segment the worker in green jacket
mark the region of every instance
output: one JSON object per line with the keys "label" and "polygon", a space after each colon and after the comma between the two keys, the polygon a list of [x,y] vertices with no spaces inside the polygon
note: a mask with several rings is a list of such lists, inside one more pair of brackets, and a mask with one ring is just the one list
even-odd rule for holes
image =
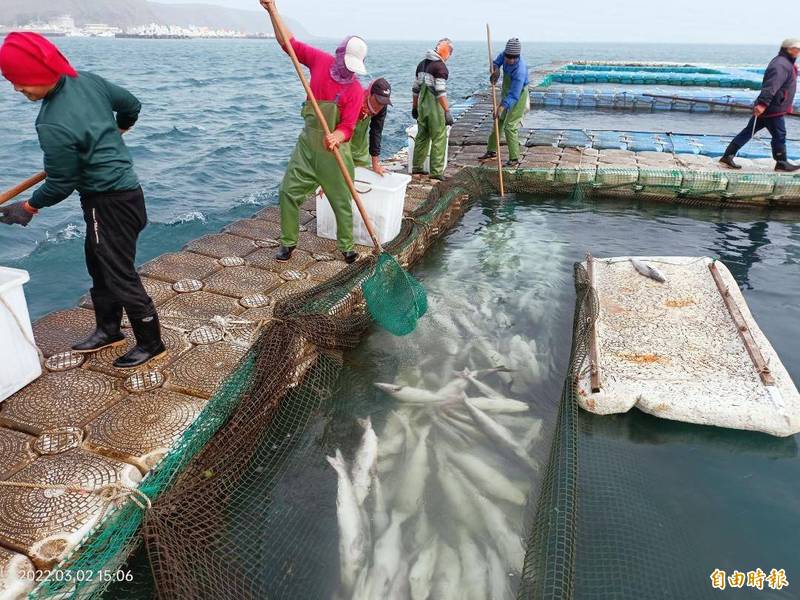
{"label": "worker in green jacket", "polygon": [[452,126],[454,122],[449,106],[447,95],[448,69],[445,63],[452,56],[453,44],[449,39],[445,38],[438,42],[435,50],[430,50],[423,61],[418,64],[413,86],[412,117],[417,120],[418,129],[412,162],[412,174],[427,174],[424,169],[425,160],[430,157],[430,177],[436,179],[443,180],[447,146],[447,127]]}
{"label": "worker in green jacket", "polygon": [[124,307],[136,338],[136,346],[113,362],[116,368],[138,367],[165,352],[155,307],[143,286],[134,264],[137,240],[147,221],[144,197],[127,148],[120,135],[137,121],[142,104],[129,92],[90,72],[77,72],[53,43],[35,32],[9,33],[0,49],[0,72],[29,100],[43,102],[35,124],[44,159],[46,180],[29,199],[0,208],[0,222],[26,226],[40,210],[57,204],[78,190],[86,224],[85,252],[87,267],[93,281],[91,292],[97,329],[87,338],[71,347],[75,352],[93,352],[109,346],[127,343],[120,329]]}
{"label": "worker in green jacket", "polygon": [[382,176],[385,172],[380,163],[382,136],[388,109],[392,105],[391,98],[391,87],[388,81],[382,77],[372,82],[364,93],[364,101],[359,118],[351,142],[351,150],[355,166],[368,168]]}
{"label": "worker in green jacket", "polygon": [[[493,68],[490,80],[493,85],[498,82],[501,68],[503,72],[502,98],[494,116],[499,122],[500,131],[505,135],[509,157],[505,167],[518,167],[520,154],[519,131],[528,105],[529,91],[528,69],[521,55],[521,43],[516,37],[508,40],[504,52],[497,56],[493,63]],[[487,143],[487,152],[479,159],[485,161],[495,159],[497,155],[497,135],[494,128]]]}

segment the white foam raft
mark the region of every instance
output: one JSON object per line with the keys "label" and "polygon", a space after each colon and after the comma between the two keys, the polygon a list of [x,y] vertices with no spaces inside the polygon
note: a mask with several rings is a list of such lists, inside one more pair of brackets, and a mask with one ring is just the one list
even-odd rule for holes
{"label": "white foam raft", "polygon": [[601,415],[626,412],[634,407],[658,417],[692,423],[763,432],[782,438],[800,432],[800,395],[776,352],[755,321],[735,280],[725,265],[709,258],[685,257],[634,257],[662,271],[667,281],[660,283],[638,273],[628,257],[586,259],[583,265],[587,270],[591,259],[590,280],[599,302],[599,310],[588,352],[578,378],[579,405],[586,410]]}

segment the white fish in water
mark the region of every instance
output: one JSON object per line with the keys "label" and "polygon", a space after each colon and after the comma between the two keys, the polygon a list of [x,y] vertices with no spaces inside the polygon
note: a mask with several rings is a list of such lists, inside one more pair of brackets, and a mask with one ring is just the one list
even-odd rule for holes
{"label": "white fish in water", "polygon": [[513,436],[510,431],[476,407],[464,396],[464,402],[469,412],[479,429],[497,445],[499,449],[516,458],[536,471],[539,471],[539,466],[530,456],[527,451],[514,441]]}
{"label": "white fish in water", "polygon": [[464,600],[485,600],[489,597],[487,593],[488,587],[488,580],[487,565],[480,551],[475,543],[466,533],[462,531],[459,537],[459,555],[461,560],[461,564],[465,566],[462,572],[463,596]]}
{"label": "white fish in water", "polygon": [[389,525],[389,517],[380,479],[377,473],[373,473],[372,492],[374,502],[373,507],[373,534],[376,538],[380,536],[385,532]]}
{"label": "white fish in water", "polygon": [[501,398],[503,399],[484,397],[470,397],[469,400],[474,406],[488,413],[519,413],[530,411],[530,406],[524,402],[507,398]]}
{"label": "white fish in water", "polygon": [[633,258],[629,258],[630,261],[636,270],[638,272],[642,275],[661,283],[665,283],[666,279],[662,272],[656,268],[640,260]]}
{"label": "white fish in water", "polygon": [[406,445],[413,442],[413,435],[407,415],[398,411],[392,411],[390,414],[381,436],[381,442],[378,448],[379,458],[387,457],[401,452]]}
{"label": "white fish in water", "polygon": [[408,516],[393,510],[390,526],[376,542],[373,555],[373,565],[370,577],[371,593],[373,598],[387,598],[391,585],[400,566],[402,553],[401,526]]}
{"label": "white fish in water", "polygon": [[401,556],[399,565],[391,583],[386,599],[389,600],[407,600],[410,595],[409,564],[407,560]]}
{"label": "white fish in water", "polygon": [[[477,379],[479,372],[465,369],[459,375],[464,378],[464,379],[475,386],[485,397],[499,399],[505,399],[504,396],[492,388]],[[503,367],[498,367],[497,370],[507,372],[508,370]]]}
{"label": "white fish in water", "polygon": [[488,564],[490,598],[493,600],[505,600],[513,597],[508,576],[500,558],[497,553],[493,548],[489,547],[485,550]]}
{"label": "white fish in water", "polygon": [[346,464],[341,452],[337,449],[335,457],[325,457],[338,474],[337,505],[337,515],[339,530],[340,575],[342,590],[353,591],[359,573],[364,567],[365,563],[366,541],[365,525],[362,520],[361,513]]}
{"label": "white fish in water", "polygon": [[465,500],[471,504],[473,508],[481,517],[490,538],[505,564],[515,570],[520,570],[524,558],[524,548],[520,537],[510,525],[503,511],[493,502],[486,499],[478,489],[458,472],[454,472],[453,477],[463,491]]}
{"label": "white fish in water", "polygon": [[526,505],[526,495],[510,480],[504,474],[488,465],[480,459],[473,455],[468,453],[446,452],[445,456],[480,490],[484,490],[493,496],[519,506]]}
{"label": "white fish in water", "polygon": [[460,583],[462,570],[459,557],[453,548],[443,543],[438,547],[433,588],[430,598],[437,600],[462,600]]}
{"label": "white fish in water", "polygon": [[417,512],[422,499],[429,471],[428,445],[427,441],[431,426],[427,425],[417,441],[415,449],[406,464],[404,473],[395,495],[394,504],[397,510],[407,514],[412,514]]}
{"label": "white fish in water", "polygon": [[371,416],[364,419],[359,419],[358,422],[364,431],[360,445],[356,453],[351,473],[354,491],[359,505],[362,505],[369,492],[373,474],[377,470],[378,439],[372,427]]}
{"label": "white fish in water", "polygon": [[427,600],[430,594],[437,558],[437,554],[439,546],[438,536],[434,535],[426,547],[420,551],[409,573],[409,580],[411,596],[412,600]]}
{"label": "white fish in water", "polygon": [[437,450],[436,455],[438,481],[453,518],[459,526],[478,536],[484,535],[483,521],[476,511],[476,505],[468,500],[468,492],[462,483],[462,479],[450,464],[446,462],[442,453]]}
{"label": "white fish in water", "polygon": [[446,399],[436,393],[420,388],[384,383],[374,383],[376,387],[401,402],[409,403],[413,404],[430,405],[436,404]]}

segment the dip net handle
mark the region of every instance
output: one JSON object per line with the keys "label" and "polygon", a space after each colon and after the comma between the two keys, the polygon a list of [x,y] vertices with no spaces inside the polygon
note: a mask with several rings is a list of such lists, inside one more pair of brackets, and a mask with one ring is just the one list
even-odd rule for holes
{"label": "dip net handle", "polygon": [[[496,84],[490,80],[492,91],[493,114],[496,140],[496,155],[499,178],[499,189],[501,197],[505,196],[502,162],[501,151],[501,143],[499,121],[497,114]],[[486,25],[487,33],[487,42],[489,66],[489,72],[491,78],[494,67],[490,28],[489,24]]]}

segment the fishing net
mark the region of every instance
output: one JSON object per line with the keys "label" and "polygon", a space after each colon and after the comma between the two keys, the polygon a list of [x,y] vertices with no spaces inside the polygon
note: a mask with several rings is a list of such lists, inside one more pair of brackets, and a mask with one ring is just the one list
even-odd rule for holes
{"label": "fishing net", "polygon": [[407,273],[397,261],[389,254],[384,253],[379,258],[374,272],[362,285],[363,292],[369,312],[374,321],[394,335],[401,336],[411,333],[416,327],[417,321],[427,312],[427,296],[424,288],[414,277]]}
{"label": "fishing net", "polygon": [[[323,284],[279,300],[258,339],[160,465],[146,476],[140,488],[154,503],[149,511],[130,501],[113,511],[59,567],[62,577],[41,583],[33,598],[100,598],[110,583],[97,578],[80,581],[79,573],[113,571],[123,564],[143,539],[159,598],[325,598],[337,541],[324,534],[318,517],[331,516],[329,467],[306,459],[328,432],[304,436],[317,414],[338,410],[332,400],[345,353],[356,346],[377,319],[365,300],[370,279],[382,260],[374,256],[349,266]],[[708,587],[706,566],[714,557],[703,556],[703,548],[690,549],[679,528],[665,525],[671,497],[655,497],[647,492],[657,487],[662,472],[652,469],[653,456],[640,456],[620,441],[621,420],[578,411],[574,381],[587,349],[588,333],[597,313],[597,302],[582,266],[575,266],[577,296],[571,366],[564,385],[549,463],[529,519],[527,552],[518,597],[563,600],[571,598],[700,598]],[[401,234],[385,249],[406,269],[415,264],[433,244],[459,220],[472,201],[497,192],[497,172],[490,169],[465,169],[436,187],[402,225]],[[675,183],[650,179],[645,189],[638,170],[605,173],[601,183],[557,176],[553,169],[507,171],[505,181],[509,193],[569,194],[580,184],[593,200],[613,191],[631,198],[670,197]],[[697,196],[678,196],[686,201],[721,201],[719,184],[711,177],[693,182]],[[302,509],[296,500],[307,487],[320,490],[318,506]],[[420,297],[414,297],[415,311],[425,310]]]}
{"label": "fishing net", "polygon": [[[144,478],[140,489],[154,504],[147,512],[131,501],[110,512],[88,539],[58,566],[59,577],[42,582],[32,596],[38,598],[74,597],[99,599],[111,583],[98,575],[116,572],[143,539],[160,598],[278,598],[321,597],[321,576],[308,566],[336,551],[314,540],[314,524],[293,507],[291,498],[272,496],[274,484],[294,460],[301,460],[308,448],[297,446],[312,416],[330,399],[342,365],[342,353],[355,347],[374,322],[364,298],[376,269],[401,270],[389,263],[408,267],[418,261],[429,247],[461,217],[470,202],[492,187],[491,178],[467,171],[437,186],[402,225],[400,235],[384,249],[395,258],[373,257],[355,263],[322,284],[277,301],[271,319],[230,377],[217,390],[194,422],[159,465]],[[390,282],[389,295],[395,285],[413,290],[414,320],[425,311],[424,291],[408,279],[394,282],[384,274],[381,280]],[[391,306],[376,309],[382,315],[394,313]],[[412,315],[395,327],[407,327]]]}
{"label": "fishing net", "polygon": [[[713,531],[730,542],[721,542],[693,511],[704,512],[698,489],[705,484],[693,478],[683,460],[697,461],[699,447],[693,446],[687,460],[677,448],[688,439],[696,441],[706,436],[733,447],[742,440],[730,441],[737,432],[724,430],[700,431],[689,425],[659,420],[655,427],[652,418],[634,411],[629,414],[601,416],[579,410],[577,382],[589,348],[590,332],[599,312],[598,298],[590,285],[588,273],[581,264],[575,264],[576,305],[570,365],[561,398],[559,417],[536,511],[530,522],[527,552],[517,599],[567,600],[571,599],[712,598],[718,592],[711,587],[710,575],[717,567],[752,565],[754,555],[745,540]],[[785,441],[759,437],[753,444],[759,454],[779,455]],[[792,597],[786,589],[770,591],[778,597]],[[729,467],[732,461],[729,453],[719,468]]]}

